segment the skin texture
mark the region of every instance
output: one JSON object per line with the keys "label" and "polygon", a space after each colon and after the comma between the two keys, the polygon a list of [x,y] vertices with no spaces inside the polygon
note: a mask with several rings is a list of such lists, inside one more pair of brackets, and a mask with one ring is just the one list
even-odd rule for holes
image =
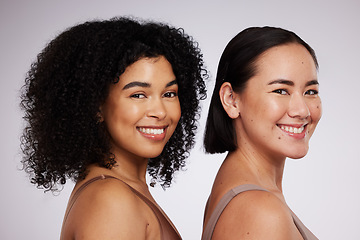
{"label": "skin texture", "polygon": [[[240,93],[234,92],[230,83],[225,82],[220,89],[220,96],[223,107],[235,125],[237,140],[237,149],[228,154],[216,177],[206,211],[204,225],[206,225],[209,217],[222,196],[231,189],[242,184],[257,184],[271,192],[249,191],[238,195],[231,201],[222,214],[215,228],[212,240],[223,239],[303,239],[294,223],[282,192],[282,181],[284,166],[286,158],[300,158],[306,155],[310,138],[321,116],[321,101],[318,95],[318,87],[316,66],[310,54],[302,45],[293,43],[273,47],[264,52],[255,62],[256,70],[255,76],[250,78],[244,91]],[[296,128],[295,133],[290,131],[290,127]]]}
{"label": "skin texture", "polygon": [[[129,66],[120,77],[120,81],[111,87],[109,95],[100,110],[101,114],[100,118],[105,124],[111,137],[111,145],[117,164],[111,170],[94,165],[88,168],[88,174],[84,181],[77,182],[74,192],[87,180],[102,174],[116,177],[121,179],[151,200],[156,204],[148,189],[145,177],[148,159],[160,154],[168,140],[174,131],[181,115],[180,104],[177,96],[178,86],[170,63],[163,57],[157,58],[147,58],[141,59]],[[112,179],[108,179],[92,183],[80,195],[72,209],[63,230],[66,239],[160,239],[160,229],[156,217],[147,205],[141,200],[122,182]],[[145,134],[140,132],[140,128],[157,128],[165,129],[164,134]]]}
{"label": "skin texture", "polygon": [[[111,151],[117,156],[126,156],[130,159],[137,159],[152,158],[158,156],[174,131],[181,115],[180,105],[178,97],[178,87],[176,83],[176,79],[170,64],[163,56],[157,59],[142,59],[129,66],[126,70],[120,77],[119,83],[112,86],[108,97],[106,101],[101,107],[101,116],[110,134],[112,149]],[[164,134],[145,134],[140,131],[140,128],[164,130]]]}

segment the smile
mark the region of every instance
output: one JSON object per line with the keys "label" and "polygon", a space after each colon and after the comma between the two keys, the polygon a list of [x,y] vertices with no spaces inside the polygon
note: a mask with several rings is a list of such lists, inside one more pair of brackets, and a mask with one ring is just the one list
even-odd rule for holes
{"label": "smile", "polygon": [[301,124],[292,125],[286,125],[278,124],[277,126],[285,133],[289,136],[296,139],[303,139],[305,138],[307,134],[306,132],[307,126],[308,124],[299,125]]}
{"label": "smile", "polygon": [[305,128],[304,126],[298,128],[290,126],[280,126],[281,129],[286,132],[297,134],[299,134],[303,132]]}
{"label": "smile", "polygon": [[139,127],[141,128],[138,128],[140,132],[145,133],[143,134],[148,134],[159,135],[164,133],[164,129],[163,128],[159,129],[151,128],[145,128]]}
{"label": "smile", "polygon": [[166,130],[168,126],[163,126],[165,127],[137,127],[138,132],[144,137],[155,141],[161,141],[165,139],[167,130]]}

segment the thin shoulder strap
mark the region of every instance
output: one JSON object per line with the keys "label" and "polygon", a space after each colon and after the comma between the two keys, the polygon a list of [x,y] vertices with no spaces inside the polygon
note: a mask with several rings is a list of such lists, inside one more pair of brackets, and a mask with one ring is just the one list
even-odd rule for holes
{"label": "thin shoulder strap", "polygon": [[69,201],[69,205],[65,214],[63,222],[63,226],[64,226],[70,212],[75,202],[79,196],[82,191],[90,184],[96,181],[101,179],[101,180],[106,178],[105,175],[101,175],[96,177],[95,177],[89,180],[79,187],[73,195]]}
{"label": "thin shoulder strap", "polygon": [[262,188],[259,186],[251,184],[243,184],[245,185],[240,185],[232,189],[225,194],[221,199],[215,208],[210,217],[205,228],[204,232],[202,236],[202,240],[211,240],[216,224],[217,223],[220,216],[226,207],[233,198],[242,192],[254,190],[267,191],[266,189]]}
{"label": "thin shoulder strap", "polygon": [[161,238],[165,240],[181,240],[181,237],[177,230],[171,221],[167,216],[163,210],[149,199],[128,184],[122,180],[112,176],[104,176],[107,178],[112,178],[120,181],[127,185],[132,191],[135,194],[148,205],[148,206],[154,213],[160,225],[161,231]]}
{"label": "thin shoulder strap", "polygon": [[[210,217],[203,233],[202,240],[211,240],[216,224],[220,216],[226,207],[233,198],[242,192],[254,190],[267,191],[267,190],[259,186],[251,184],[247,184],[243,185],[240,185],[232,189],[225,194],[221,199],[214,210]],[[300,220],[293,212],[289,209],[293,219],[294,223],[302,236],[304,240],[319,240]]]}
{"label": "thin shoulder strap", "polygon": [[301,234],[303,236],[304,240],[318,240],[318,238],[305,226],[295,214],[291,210],[291,214],[295,224],[297,228]]}
{"label": "thin shoulder strap", "polygon": [[66,210],[62,225],[62,227],[60,239],[63,239],[63,229],[67,220],[69,214],[74,204],[82,191],[90,184],[96,181],[101,179],[105,179],[105,177],[104,175],[100,175],[100,176],[95,177],[89,180],[79,187],[73,195],[69,201],[67,210]]}
{"label": "thin shoulder strap", "polygon": [[79,187],[73,195],[69,202],[69,206],[66,212],[63,222],[63,227],[74,204],[82,191],[90,184],[96,181],[105,179],[110,178],[115,179],[120,181],[130,188],[131,191],[147,204],[154,213],[160,225],[160,228],[162,239],[177,240],[181,240],[180,234],[177,231],[175,227],[171,221],[167,217],[164,212],[146,197],[142,194],[133,188],[128,184],[122,180],[118,178],[108,175],[100,175],[89,180]]}

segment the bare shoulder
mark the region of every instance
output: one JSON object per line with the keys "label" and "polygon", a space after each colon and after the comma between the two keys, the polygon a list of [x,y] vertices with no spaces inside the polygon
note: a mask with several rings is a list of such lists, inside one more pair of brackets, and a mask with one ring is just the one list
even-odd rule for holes
{"label": "bare shoulder", "polygon": [[[152,220],[153,215],[146,206],[132,191],[127,185],[122,182],[115,179],[105,179],[94,182],[85,188],[76,201],[70,213],[66,224],[68,225],[75,239],[146,239],[148,222]],[[139,231],[141,229],[144,231]]]}
{"label": "bare shoulder", "polygon": [[284,203],[272,193],[264,191],[248,191],[240,194],[233,198],[225,209],[220,217],[215,229],[213,237],[214,240],[219,239],[276,239],[281,240],[298,239],[302,239],[293,221],[290,211],[285,203]]}

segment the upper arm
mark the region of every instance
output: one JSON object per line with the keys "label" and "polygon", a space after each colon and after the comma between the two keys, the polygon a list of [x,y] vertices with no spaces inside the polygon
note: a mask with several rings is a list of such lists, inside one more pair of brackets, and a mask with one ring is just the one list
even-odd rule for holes
{"label": "upper arm", "polygon": [[274,195],[272,193],[261,191],[249,191],[240,194],[232,199],[221,215],[215,229],[212,240],[221,239],[275,239],[280,240],[299,239],[299,233],[294,223],[288,207]]}
{"label": "upper arm", "polygon": [[72,216],[71,219],[74,225],[74,235],[75,239],[84,239],[88,240],[97,239],[146,239],[146,231],[147,221],[143,211],[142,210],[142,205],[137,196],[125,185],[114,181],[106,181],[96,183],[80,195],[76,202],[71,212]]}

